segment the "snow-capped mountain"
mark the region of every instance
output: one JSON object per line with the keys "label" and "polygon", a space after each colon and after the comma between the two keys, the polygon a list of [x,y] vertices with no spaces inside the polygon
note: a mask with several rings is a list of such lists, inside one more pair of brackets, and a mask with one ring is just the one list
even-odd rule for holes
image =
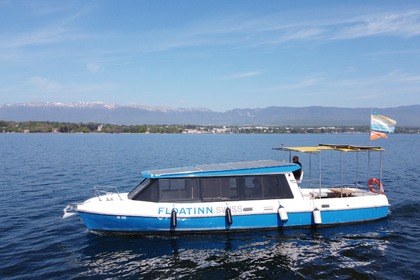
{"label": "snow-capped mountain", "polygon": [[[92,122],[116,124],[183,124],[206,125],[247,125],[310,126],[368,126],[370,122],[370,108],[346,108],[313,106],[309,107],[273,107],[249,109],[235,109],[224,112],[216,112],[206,108],[177,108],[139,105],[135,104],[127,105],[120,105],[112,103],[98,102],[75,102],[71,103],[49,102],[39,103],[21,103],[0,105],[0,120],[11,121],[45,121],[68,122]],[[420,127],[420,105],[405,106],[377,109],[378,113],[385,115],[397,120],[399,126],[405,126]]]}

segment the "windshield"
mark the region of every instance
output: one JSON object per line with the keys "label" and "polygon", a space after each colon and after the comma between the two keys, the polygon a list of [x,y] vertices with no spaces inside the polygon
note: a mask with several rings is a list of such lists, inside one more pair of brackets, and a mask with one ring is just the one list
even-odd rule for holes
{"label": "windshield", "polygon": [[128,194],[128,198],[131,199],[134,197],[135,197],[140,193],[141,193],[143,189],[144,189],[149,185],[152,180],[152,179],[147,178],[143,180]]}

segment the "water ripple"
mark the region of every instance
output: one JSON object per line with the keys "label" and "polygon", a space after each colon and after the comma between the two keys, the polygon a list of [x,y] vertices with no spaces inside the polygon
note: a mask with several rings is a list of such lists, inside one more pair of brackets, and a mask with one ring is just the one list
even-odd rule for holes
{"label": "water ripple", "polygon": [[[420,253],[420,202],[416,195],[420,171],[419,163],[413,160],[420,149],[417,135],[394,135],[392,141],[384,142],[387,150],[384,166],[384,184],[391,203],[391,216],[387,219],[370,223],[329,228],[263,231],[243,233],[196,235],[136,236],[130,237],[93,235],[87,231],[77,216],[62,221],[62,210],[68,203],[82,201],[92,196],[94,185],[113,185],[127,191],[139,181],[139,171],[151,168],[162,168],[195,163],[208,163],[273,158],[282,159],[280,154],[273,154],[272,147],[287,144],[349,143],[360,144],[366,135],[77,135],[0,135],[1,170],[0,185],[2,192],[0,199],[0,276],[7,279],[198,279],[420,279],[418,260]],[[407,162],[413,163],[405,169],[394,168],[400,166],[407,166]]]}

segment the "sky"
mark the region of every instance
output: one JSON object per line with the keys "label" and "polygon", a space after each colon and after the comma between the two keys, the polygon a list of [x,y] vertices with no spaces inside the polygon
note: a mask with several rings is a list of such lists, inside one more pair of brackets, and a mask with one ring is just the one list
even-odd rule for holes
{"label": "sky", "polygon": [[383,108],[420,104],[420,1],[368,1],[290,1],[256,1],[181,0],[71,1],[38,1],[0,0],[0,104],[35,102],[103,102],[120,104],[180,108],[205,108],[221,112],[237,108],[265,108],[271,106],[285,106],[296,107],[319,106],[355,108]]}

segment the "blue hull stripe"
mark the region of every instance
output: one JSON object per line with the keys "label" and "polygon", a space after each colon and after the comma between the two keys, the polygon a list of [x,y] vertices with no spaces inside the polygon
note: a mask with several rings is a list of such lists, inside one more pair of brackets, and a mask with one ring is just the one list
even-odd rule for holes
{"label": "blue hull stripe", "polygon": [[[89,230],[104,231],[127,232],[150,232],[169,231],[173,230],[178,231],[215,231],[256,229],[284,227],[302,227],[315,225],[312,212],[308,212],[288,213],[289,220],[285,222],[281,221],[277,214],[239,215],[238,216],[232,215],[232,225],[227,224],[225,216],[211,217],[178,218],[176,228],[171,228],[171,222],[170,217],[164,218],[158,217],[120,216],[85,213],[86,212],[78,212]],[[321,211],[322,225],[330,225],[361,222],[383,218],[388,215],[388,206],[359,209]]]}

